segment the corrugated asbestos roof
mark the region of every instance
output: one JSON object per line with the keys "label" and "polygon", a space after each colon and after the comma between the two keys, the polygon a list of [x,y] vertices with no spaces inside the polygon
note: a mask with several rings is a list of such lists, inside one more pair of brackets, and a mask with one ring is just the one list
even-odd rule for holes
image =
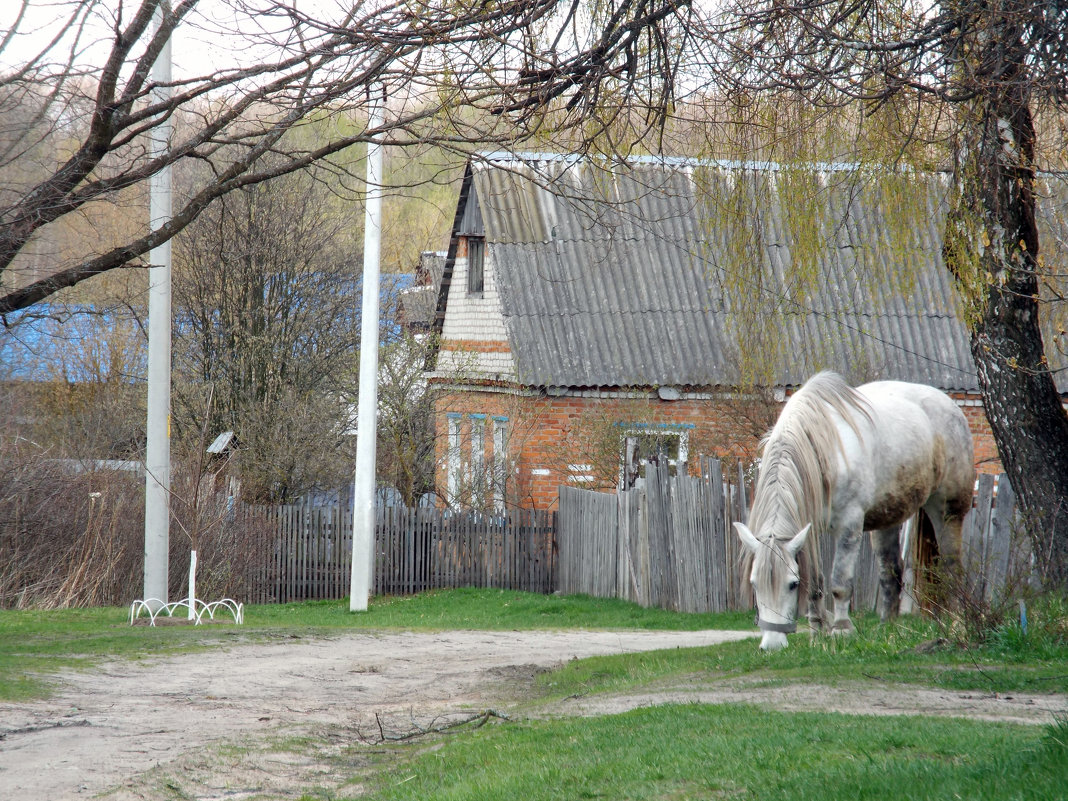
{"label": "corrugated asbestos roof", "polygon": [[[866,172],[848,165],[825,165],[802,170],[755,164],[645,158],[609,165],[568,157],[499,155],[471,162],[471,178],[478,209],[463,209],[463,219],[481,222],[490,251],[520,382],[536,386],[603,387],[650,386],[731,387],[752,369],[775,384],[798,385],[819,368],[834,368],[857,380],[881,377],[917,381],[955,390],[977,389],[967,332],[958,320],[950,277],[940,261],[945,184],[939,177]],[[1043,230],[1043,243],[1068,241],[1064,218],[1047,214],[1044,224],[1056,226],[1056,237]],[[1062,391],[1068,387],[1068,371],[1059,373]]]}

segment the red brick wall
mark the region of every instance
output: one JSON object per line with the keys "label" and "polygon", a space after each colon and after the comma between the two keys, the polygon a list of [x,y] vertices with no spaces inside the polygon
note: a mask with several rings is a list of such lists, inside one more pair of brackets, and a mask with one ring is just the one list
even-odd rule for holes
{"label": "red brick wall", "polygon": [[975,465],[978,472],[996,474],[1002,472],[1002,467],[989,423],[981,405],[967,405],[961,408],[966,417],[973,436]]}
{"label": "red brick wall", "polygon": [[[471,413],[508,418],[509,456],[514,465],[509,486],[509,505],[541,509],[556,508],[559,485],[568,484],[593,489],[610,489],[617,484],[620,464],[619,437],[623,429],[617,423],[677,426],[686,431],[691,472],[696,471],[701,454],[741,460],[748,464],[759,452],[759,439],[775,421],[781,404],[727,397],[713,399],[662,401],[656,398],[528,397],[482,391],[445,393],[437,402],[438,487],[446,487],[447,447],[447,414],[463,414],[465,423]],[[981,406],[965,405],[963,409],[973,431],[977,469],[984,472],[1000,472],[1000,462]],[[487,428],[485,463],[492,459],[492,436]]]}

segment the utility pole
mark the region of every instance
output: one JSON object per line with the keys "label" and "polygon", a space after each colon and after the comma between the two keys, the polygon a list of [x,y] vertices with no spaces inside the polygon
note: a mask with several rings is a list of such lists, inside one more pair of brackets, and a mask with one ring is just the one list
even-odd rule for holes
{"label": "utility pole", "polygon": [[[379,322],[381,211],[383,164],[382,145],[376,141],[370,141],[367,151],[363,274],[362,279],[361,344],[357,425],[357,448],[353,505],[353,545],[350,590],[350,611],[367,611],[373,580],[375,532],[376,459]],[[375,98],[374,87],[369,87],[368,131],[382,127],[384,96]]]}
{"label": "utility pole", "polygon": [[[171,248],[169,240],[150,250],[148,342],[148,370],[145,526],[144,598],[147,603],[163,605],[168,603],[169,502],[171,480],[170,451],[171,295]],[[172,214],[171,193],[171,171],[168,165],[150,177],[150,230],[157,230],[169,222]],[[153,84],[152,103],[163,103],[171,98],[171,44],[169,38],[152,68]],[[162,118],[150,134],[150,159],[157,159],[169,149],[172,127],[169,119]],[[162,0],[155,13],[156,31],[163,27],[164,17],[171,13],[169,0]]]}

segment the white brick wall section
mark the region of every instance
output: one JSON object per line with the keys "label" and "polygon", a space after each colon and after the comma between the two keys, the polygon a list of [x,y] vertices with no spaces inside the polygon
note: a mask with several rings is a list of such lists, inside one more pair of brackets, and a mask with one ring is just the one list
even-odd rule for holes
{"label": "white brick wall section", "polygon": [[483,375],[504,380],[514,378],[514,362],[510,353],[479,353],[466,351],[439,350],[437,372],[444,374],[471,375]]}
{"label": "white brick wall section", "polygon": [[443,329],[443,339],[450,340],[506,341],[507,337],[493,266],[492,245],[486,247],[484,270],[484,286],[481,298],[467,296],[467,258],[456,260],[449,292],[447,311]]}

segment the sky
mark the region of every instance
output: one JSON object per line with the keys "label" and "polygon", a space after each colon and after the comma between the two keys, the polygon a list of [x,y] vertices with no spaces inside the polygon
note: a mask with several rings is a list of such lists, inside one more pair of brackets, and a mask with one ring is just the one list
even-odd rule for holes
{"label": "sky", "polygon": [[[176,78],[255,62],[257,58],[255,40],[270,31],[271,27],[282,28],[282,21],[254,12],[272,5],[266,0],[202,0],[175,33],[172,45],[173,70]],[[77,0],[31,0],[16,30],[0,53],[0,70],[9,69],[32,58],[45,47],[82,3]],[[140,0],[98,0],[86,21],[83,34],[77,43],[78,63],[99,66],[105,60],[116,19],[128,23],[140,5]],[[0,40],[7,37],[19,15],[22,0],[0,0]],[[306,13],[338,14],[340,0],[290,0]],[[67,52],[75,39],[68,35],[52,60]],[[240,11],[241,6],[251,7],[253,11]]]}

